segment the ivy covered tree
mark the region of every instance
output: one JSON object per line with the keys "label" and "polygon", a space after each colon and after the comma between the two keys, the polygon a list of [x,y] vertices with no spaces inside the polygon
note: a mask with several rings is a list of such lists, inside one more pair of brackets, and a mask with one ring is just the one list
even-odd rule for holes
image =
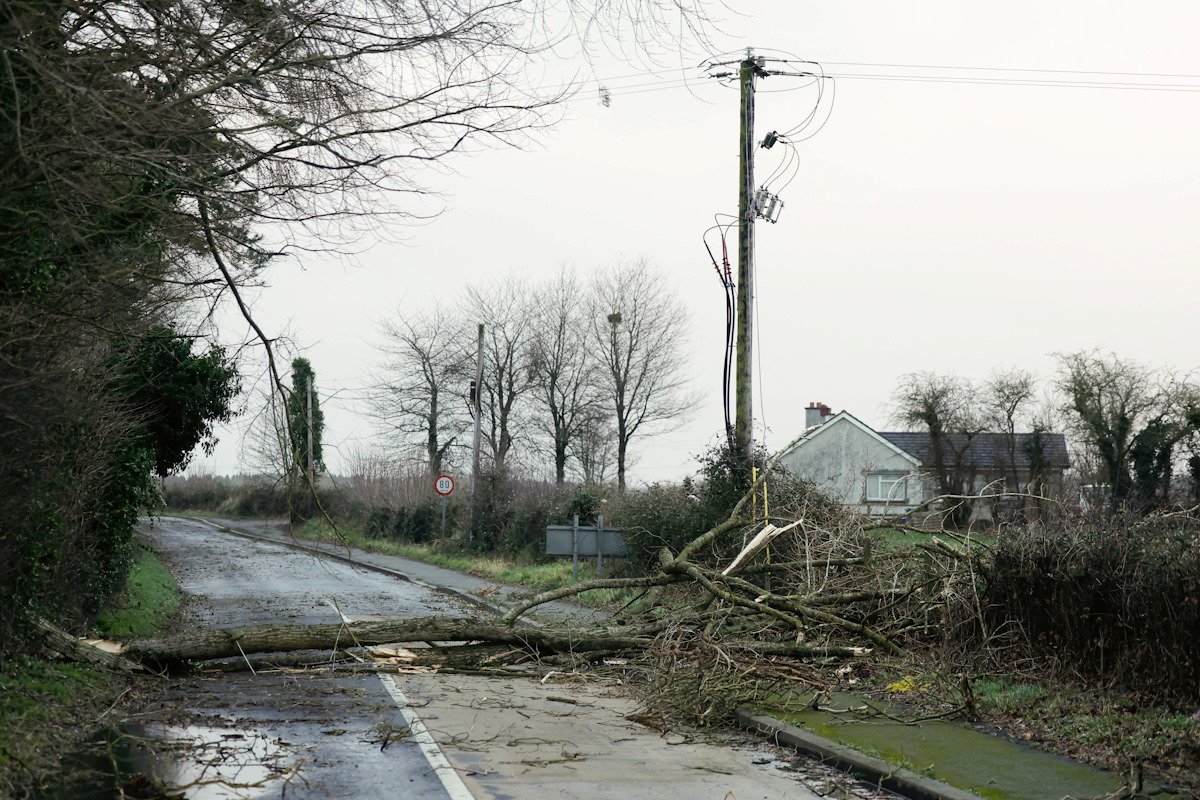
{"label": "ivy covered tree", "polygon": [[1141,511],[1169,505],[1172,501],[1173,477],[1177,458],[1200,445],[1200,387],[1169,372],[1096,351],[1081,351],[1059,356],[1058,388],[1064,395],[1064,414],[1097,466],[1096,480],[1109,486],[1111,509],[1126,508]]}
{"label": "ivy covered tree", "polygon": [[324,419],[315,382],[315,373],[308,359],[297,357],[292,362],[291,390],[288,394],[286,403],[287,427],[294,468],[300,475],[311,475],[314,479],[325,469],[322,450],[322,439],[324,427]]}

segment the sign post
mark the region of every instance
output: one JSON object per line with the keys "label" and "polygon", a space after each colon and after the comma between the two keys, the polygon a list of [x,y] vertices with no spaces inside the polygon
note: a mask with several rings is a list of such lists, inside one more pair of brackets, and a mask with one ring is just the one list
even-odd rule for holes
{"label": "sign post", "polygon": [[454,481],[449,475],[442,475],[437,478],[434,485],[435,491],[440,495],[442,500],[441,531],[442,538],[444,539],[446,535],[446,515],[447,497],[454,491]]}
{"label": "sign post", "polygon": [[596,556],[597,577],[602,577],[605,558],[618,558],[627,556],[623,529],[604,526],[603,516],[598,517],[594,526],[580,525],[579,516],[575,514],[571,525],[552,525],[547,527],[546,554],[550,556],[572,556],[572,581],[576,583],[579,579],[578,569],[580,556]]}

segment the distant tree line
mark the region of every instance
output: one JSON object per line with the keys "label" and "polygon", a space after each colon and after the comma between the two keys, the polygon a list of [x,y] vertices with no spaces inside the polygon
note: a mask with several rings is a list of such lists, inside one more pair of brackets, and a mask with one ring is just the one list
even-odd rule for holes
{"label": "distant tree line", "polygon": [[[519,467],[522,471],[553,476],[558,486],[570,479],[593,485],[612,478],[624,490],[635,439],[657,433],[680,421],[696,401],[688,386],[687,359],[688,313],[662,273],[641,259],[595,270],[586,281],[567,268],[539,285],[513,275],[482,286],[469,287],[455,305],[436,305],[418,312],[397,311],[395,318],[383,321],[381,379],[371,389],[372,407],[386,438],[432,475],[471,465],[473,402],[481,409],[481,458],[487,474],[500,477]],[[474,389],[480,326],[482,330],[482,383]]]}
{"label": "distant tree line", "polygon": [[[929,432],[935,461],[931,469],[942,495],[971,495],[973,479],[964,456],[973,438],[984,432],[1006,433],[1015,446],[1019,430],[1036,436],[1054,431],[1066,433],[1075,446],[1072,458],[1079,481],[1094,505],[1097,501],[1112,511],[1124,509],[1139,512],[1200,503],[1200,386],[1192,379],[1164,369],[1155,369],[1110,353],[1087,350],[1057,355],[1057,370],[1041,394],[1034,374],[1018,369],[999,371],[981,382],[927,371],[902,376],[893,395],[893,419],[901,425]],[[1026,454],[1035,466],[1037,453]],[[969,505],[959,513],[970,514]]]}

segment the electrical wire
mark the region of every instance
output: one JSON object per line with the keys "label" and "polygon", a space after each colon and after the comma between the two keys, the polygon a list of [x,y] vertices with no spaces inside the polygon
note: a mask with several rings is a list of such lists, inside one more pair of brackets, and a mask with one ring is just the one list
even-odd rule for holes
{"label": "electrical wire", "polygon": [[[1200,81],[1200,74],[1174,73],[1108,72],[1092,70],[1048,70],[1027,68],[908,64],[890,64],[870,62],[819,62],[795,58],[774,60],[779,63],[800,64],[814,67],[810,81],[782,89],[759,87],[756,91],[763,93],[803,90],[816,84],[820,93],[828,83],[831,94],[836,93],[836,78],[896,82],[964,84],[1119,90],[1123,91],[1200,92],[1200,83],[1166,82],[1160,79],[1176,79],[1180,81]],[[659,77],[659,73],[650,72],[591,78],[542,87],[546,89],[597,86],[607,89],[613,96],[690,88],[695,84],[686,77],[646,81],[645,78]],[[1047,75],[1159,79],[1142,81],[1112,80],[1048,79],[1034,77],[1020,77],[1013,73],[1032,76]],[[908,72],[867,72],[851,71],[858,68],[870,68],[878,70],[936,70],[966,73],[941,75],[919,74]],[[730,73],[724,84],[735,84],[736,73]],[[718,61],[711,59],[700,65],[711,67],[720,65]],[[994,76],[981,75],[989,72],[998,74]],[[829,67],[846,68],[832,71]],[[639,83],[623,83],[638,79]]]}
{"label": "electrical wire", "polygon": [[952,76],[927,76],[896,74],[892,75],[878,74],[842,73],[829,76],[844,79],[923,83],[940,83],[1050,88],[1096,89],[1130,91],[1148,91],[1193,93],[1200,91],[1200,84],[1143,83],[1072,81],[1059,81],[1012,78],[979,78]]}
{"label": "electrical wire", "polygon": [[[727,232],[737,221],[723,225],[719,222],[705,231],[702,239],[711,261],[724,288],[726,317],[725,322],[725,349],[723,361],[722,396],[727,438],[732,443],[734,430],[730,398],[733,373],[733,355],[736,339],[736,287],[733,281],[728,253]],[[714,230],[719,231],[721,240],[722,264],[718,264],[707,239],[709,233]]]}
{"label": "electrical wire", "polygon": [[1118,72],[1083,70],[1057,70],[1022,68],[936,65],[908,64],[892,64],[861,62],[822,62],[830,65],[898,69],[925,69],[1030,73],[1045,74],[1108,75],[1128,77],[1176,78],[1200,80],[1200,74],[1149,73],[1133,72]]}

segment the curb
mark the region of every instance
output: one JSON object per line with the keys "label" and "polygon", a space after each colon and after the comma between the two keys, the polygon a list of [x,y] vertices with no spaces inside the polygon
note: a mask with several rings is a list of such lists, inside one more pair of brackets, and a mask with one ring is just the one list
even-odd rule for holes
{"label": "curb", "polygon": [[980,800],[980,796],[864,754],[826,738],[769,716],[758,714],[744,707],[738,707],[735,712],[738,723],[746,728],[767,735],[772,741],[818,757],[824,762],[868,780],[886,789],[896,792],[914,800]]}
{"label": "curb", "polygon": [[228,533],[254,541],[279,545],[311,554],[333,559],[351,566],[358,567],[399,579],[444,594],[458,598],[495,616],[502,616],[505,610],[461,590],[429,583],[392,569],[361,561],[320,547],[303,544],[294,540],[282,540],[243,531],[221,524],[215,523],[203,518],[172,515],[163,515],[163,518],[173,518],[202,523],[219,531]]}

